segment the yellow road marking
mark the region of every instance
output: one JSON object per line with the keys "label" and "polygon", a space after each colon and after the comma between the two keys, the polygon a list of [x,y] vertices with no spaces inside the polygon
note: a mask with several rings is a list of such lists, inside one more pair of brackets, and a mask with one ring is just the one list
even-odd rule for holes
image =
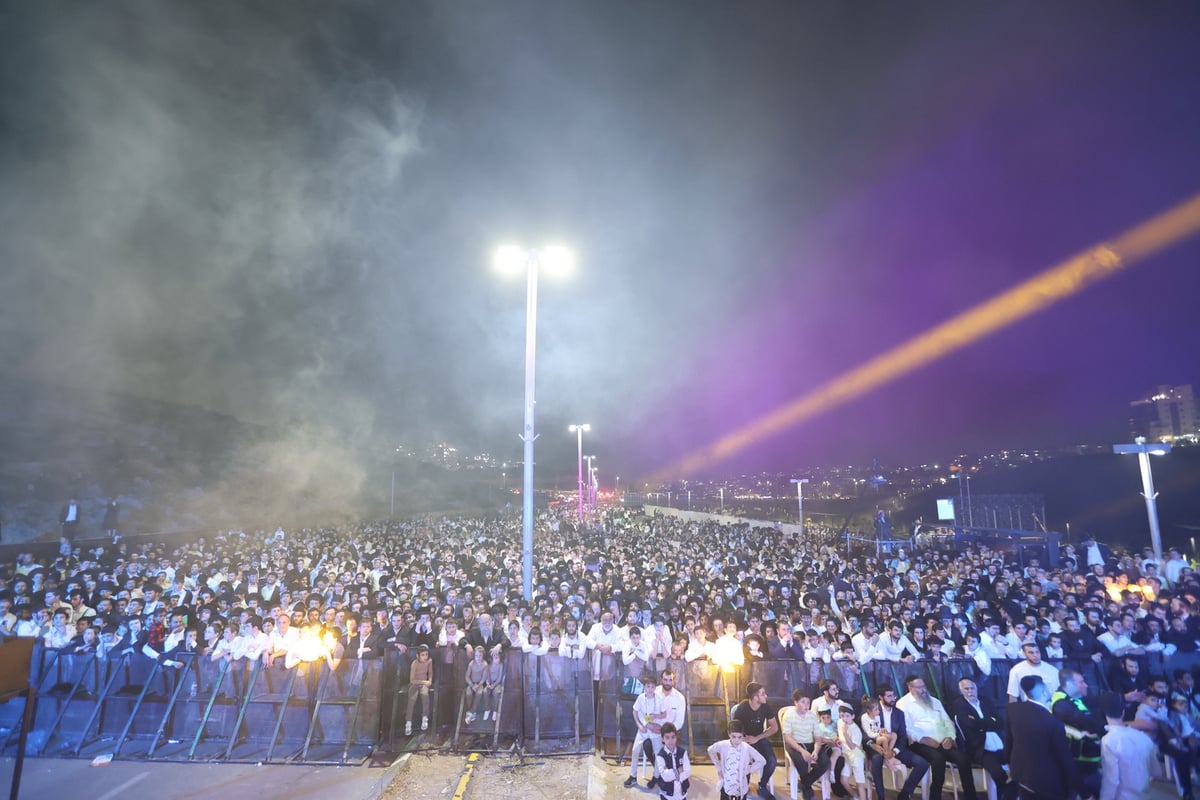
{"label": "yellow road marking", "polygon": [[473,753],[468,757],[466,768],[459,780],[455,792],[452,797],[452,800],[463,800],[467,787],[472,776],[474,767],[479,759],[479,753]]}

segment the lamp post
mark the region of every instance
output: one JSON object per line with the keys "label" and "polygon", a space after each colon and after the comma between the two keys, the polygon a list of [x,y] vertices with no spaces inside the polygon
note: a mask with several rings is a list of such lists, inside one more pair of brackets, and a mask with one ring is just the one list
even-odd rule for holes
{"label": "lamp post", "polygon": [[960,506],[962,503],[965,477],[965,495],[966,501],[964,509],[959,509],[962,513],[962,521],[968,526],[973,526],[973,511],[970,492],[970,483],[971,477],[961,470],[953,475],[959,481],[960,495]]}
{"label": "lamp post", "polygon": [[519,274],[520,270],[525,269],[527,281],[524,406],[524,423],[521,438],[524,444],[523,483],[523,595],[526,600],[532,600],[533,578],[533,489],[534,483],[535,397],[536,317],[538,273],[543,266],[550,272],[564,272],[570,268],[573,257],[564,247],[550,246],[537,251],[510,245],[499,248],[495,256],[495,264],[502,271]]}
{"label": "lamp post", "polygon": [[803,499],[802,488],[804,484],[809,482],[809,479],[794,478],[789,481],[797,486],[798,508],[800,531],[803,535],[804,528]]}
{"label": "lamp post", "polygon": [[594,455],[584,455],[583,460],[587,462],[586,475],[586,481],[584,487],[587,494],[587,505],[590,510],[592,506],[592,487],[593,465]]}
{"label": "lamp post", "polygon": [[1162,564],[1162,548],[1156,501],[1157,494],[1154,489],[1149,455],[1165,455],[1171,451],[1171,445],[1163,443],[1147,443],[1145,437],[1137,437],[1133,444],[1120,444],[1112,446],[1115,454],[1137,454],[1143,483],[1143,495],[1145,499],[1154,557],[1158,565]]}
{"label": "lamp post", "polygon": [[590,424],[585,423],[581,424],[570,424],[568,430],[577,434],[577,449],[578,461],[577,465],[578,475],[578,519],[582,522],[584,515],[584,494],[583,471],[582,436],[585,431],[590,431]]}

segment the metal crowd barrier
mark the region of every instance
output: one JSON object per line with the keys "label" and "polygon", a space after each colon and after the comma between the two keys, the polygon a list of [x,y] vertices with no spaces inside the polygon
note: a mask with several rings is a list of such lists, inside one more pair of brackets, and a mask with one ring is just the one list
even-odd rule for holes
{"label": "metal crowd barrier", "polygon": [[136,651],[101,659],[95,653],[73,654],[45,649],[35,672],[38,698],[34,728],[29,737],[29,753],[46,756],[108,756],[131,759],[327,763],[345,764],[364,760],[378,745],[382,661],[335,661],[303,662],[290,669],[243,661],[227,662],[181,653],[178,667],[165,665]]}
{"label": "metal crowd barrier", "polygon": [[[752,681],[765,685],[773,708],[789,706],[794,689],[816,698],[822,679],[837,681],[842,698],[857,708],[861,696],[887,684],[902,693],[906,675],[921,674],[934,695],[949,705],[961,677],[971,677],[999,711],[1004,711],[1009,673],[1016,661],[994,660],[985,676],[972,659],[812,664],[799,661],[760,661],[723,669],[708,661],[660,660],[626,665],[615,655],[575,659],[510,651],[504,654],[505,675],[494,718],[467,720],[466,673],[468,661],[465,651],[436,652],[429,697],[417,702],[413,718],[430,717],[430,729],[402,736],[408,699],[408,661],[401,659],[303,661],[294,668],[181,656],[182,667],[169,667],[136,651],[109,658],[44,649],[35,668],[36,716],[27,751],[38,755],[193,761],[345,764],[363,761],[379,746],[391,751],[444,748],[493,752],[515,744],[542,754],[597,752],[604,757],[625,760],[636,732],[632,711],[639,676],[671,668],[688,707],[679,740],[697,764],[707,761],[707,746],[726,737],[730,709],[744,698],[744,686]],[[1200,653],[1143,656],[1144,675],[1200,669]],[[1054,667],[1070,666],[1083,672],[1094,693],[1108,689],[1108,671],[1115,659],[1100,662],[1049,661]],[[0,738],[22,711],[18,701],[0,706]]]}

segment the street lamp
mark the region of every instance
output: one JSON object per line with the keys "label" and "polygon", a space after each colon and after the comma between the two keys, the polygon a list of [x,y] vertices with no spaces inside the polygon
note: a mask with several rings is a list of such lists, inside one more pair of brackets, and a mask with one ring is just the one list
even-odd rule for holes
{"label": "street lamp", "polygon": [[1162,566],[1162,549],[1156,502],[1157,494],[1154,489],[1149,455],[1165,455],[1171,451],[1171,445],[1163,443],[1147,443],[1145,437],[1137,437],[1133,444],[1123,444],[1113,445],[1113,452],[1117,454],[1137,454],[1143,483],[1143,495],[1145,499],[1151,536],[1151,540],[1155,561]]}
{"label": "street lamp", "polygon": [[578,517],[581,522],[584,516],[584,494],[583,471],[582,436],[585,431],[590,431],[590,424],[584,423],[582,424],[573,424],[569,425],[569,432],[577,433],[578,475]]}
{"label": "street lamp", "polygon": [[802,488],[804,484],[809,482],[809,479],[794,478],[789,481],[797,486],[798,508],[800,531],[802,535],[804,531],[803,499]]}
{"label": "street lamp", "polygon": [[587,505],[590,511],[593,505],[592,496],[593,462],[596,457],[593,455],[586,455],[582,458],[587,462],[586,481],[585,487],[587,494]]}
{"label": "street lamp", "polygon": [[523,268],[527,278],[524,424],[521,438],[524,444],[523,485],[523,595],[526,600],[532,600],[533,580],[533,508],[535,417],[535,372],[537,281],[539,270],[544,267],[552,274],[567,272],[571,267],[573,259],[571,253],[561,246],[551,246],[538,250],[508,245],[498,249],[495,255],[495,266],[502,271],[517,275]]}
{"label": "street lamp", "polygon": [[973,527],[973,510],[970,491],[970,486],[971,476],[966,474],[961,470],[953,476],[958,479],[960,490],[960,505],[963,497],[964,477],[965,477],[966,502],[965,513],[962,518],[967,525]]}

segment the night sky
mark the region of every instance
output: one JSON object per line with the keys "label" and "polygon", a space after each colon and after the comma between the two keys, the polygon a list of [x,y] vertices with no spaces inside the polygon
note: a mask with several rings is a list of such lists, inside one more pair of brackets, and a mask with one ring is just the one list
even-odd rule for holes
{"label": "night sky", "polygon": [[[1200,192],[1200,6],[1189,3],[1001,3],[455,2],[5,3],[0,14],[0,355],[10,381],[76,393],[81,404],[105,404],[112,391],[201,406],[296,433],[286,452],[324,459],[443,438],[508,459],[520,458],[525,283],[498,275],[489,263],[496,244],[564,242],[579,254],[575,275],[541,281],[537,386],[542,474],[572,474],[575,442],[567,423],[590,421],[603,484],[653,471],[953,315]],[[1127,436],[1128,403],[1163,383],[1200,383],[1200,240],[1192,239],[1007,329],[712,468],[715,472],[863,461],[908,462],[1005,447],[1117,441]]]}

